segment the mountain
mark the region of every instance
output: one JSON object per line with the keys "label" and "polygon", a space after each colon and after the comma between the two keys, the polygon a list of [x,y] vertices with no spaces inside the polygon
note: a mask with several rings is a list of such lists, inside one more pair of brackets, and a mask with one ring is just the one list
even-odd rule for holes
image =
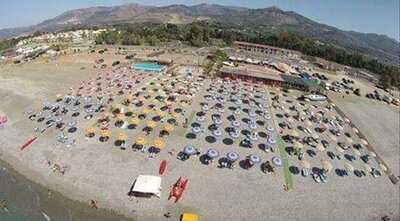
{"label": "mountain", "polygon": [[188,23],[199,20],[204,20],[221,23],[237,29],[255,30],[266,33],[274,33],[282,31],[289,31],[306,37],[310,37],[326,44],[330,44],[367,54],[386,63],[398,64],[400,52],[399,42],[384,35],[372,34],[367,34],[351,31],[344,31],[334,27],[316,22],[294,12],[288,11],[284,11],[276,7],[272,7],[259,9],[252,9],[240,7],[235,7],[210,4],[201,4],[192,6],[180,5],[172,5],[160,7],[139,5],[140,4],[128,4],[126,5],[107,7],[96,7],[86,8],[68,11],[52,19],[47,20],[39,24],[27,27],[4,29],[0,30],[0,38],[8,38],[23,35],[31,34],[37,31],[47,32],[60,30],[71,26],[82,25],[86,26],[103,25],[109,25],[121,23],[168,23],[181,24]]}

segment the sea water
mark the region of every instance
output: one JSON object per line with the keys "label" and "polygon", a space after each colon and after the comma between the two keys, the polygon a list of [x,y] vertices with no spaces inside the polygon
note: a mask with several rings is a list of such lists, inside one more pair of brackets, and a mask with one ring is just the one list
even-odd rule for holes
{"label": "sea water", "polygon": [[84,221],[106,221],[110,220],[115,221],[133,221],[105,210],[89,208],[88,204],[81,203],[67,199],[60,194],[51,191],[27,179],[18,173],[2,161],[0,161],[0,202],[4,200],[6,203],[6,209],[0,208],[0,221]]}

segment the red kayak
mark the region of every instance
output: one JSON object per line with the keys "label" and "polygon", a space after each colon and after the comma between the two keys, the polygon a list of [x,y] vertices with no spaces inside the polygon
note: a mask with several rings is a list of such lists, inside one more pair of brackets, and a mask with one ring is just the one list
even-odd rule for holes
{"label": "red kayak", "polygon": [[21,146],[20,150],[23,150],[33,143],[37,138],[38,137],[33,137],[35,138],[32,138],[26,142],[26,143]]}
{"label": "red kayak", "polygon": [[163,175],[165,172],[167,164],[166,160],[162,160],[164,161],[161,161],[159,169],[159,175]]}

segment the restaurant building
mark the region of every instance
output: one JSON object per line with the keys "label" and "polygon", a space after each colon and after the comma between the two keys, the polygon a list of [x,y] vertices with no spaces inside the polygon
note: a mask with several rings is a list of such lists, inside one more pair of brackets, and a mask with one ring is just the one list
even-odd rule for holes
{"label": "restaurant building", "polygon": [[218,73],[219,77],[234,79],[239,79],[252,82],[257,83],[261,82],[268,85],[276,87],[286,87],[306,91],[315,91],[319,90],[320,86],[318,82],[312,79],[304,79],[300,77],[291,75],[283,74],[279,74],[260,71],[255,71],[253,70],[251,71],[230,67],[223,66]]}
{"label": "restaurant building", "polygon": [[267,54],[282,55],[290,57],[296,56],[296,53],[293,51],[276,47],[271,46],[267,45],[257,44],[245,42],[237,41],[236,40],[233,44],[234,48],[238,48],[237,49],[251,52],[255,52]]}

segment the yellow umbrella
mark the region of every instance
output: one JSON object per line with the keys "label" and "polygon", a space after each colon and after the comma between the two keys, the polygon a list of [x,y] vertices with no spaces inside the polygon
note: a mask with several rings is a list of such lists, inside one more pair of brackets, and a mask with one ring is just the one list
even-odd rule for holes
{"label": "yellow umbrella", "polygon": [[145,143],[145,139],[142,137],[138,137],[135,142],[136,144],[140,145],[144,145]]}
{"label": "yellow umbrella", "polygon": [[86,128],[85,131],[86,136],[93,135],[95,133],[95,129],[92,127],[88,127],[90,128]]}
{"label": "yellow umbrella", "polygon": [[165,144],[163,140],[159,139],[155,139],[153,143],[153,146],[158,149],[163,149],[165,146]]}
{"label": "yellow umbrella", "polygon": [[326,160],[324,160],[322,161],[323,169],[327,171],[327,172],[331,172],[333,168],[333,167],[330,161]]}
{"label": "yellow umbrella", "polygon": [[129,118],[128,123],[130,124],[137,125],[139,123],[139,119],[136,117],[132,117],[134,118]]}
{"label": "yellow umbrella", "polygon": [[157,111],[157,114],[161,117],[165,117],[166,113],[165,115],[165,112],[161,111]]}
{"label": "yellow umbrella", "polygon": [[350,163],[346,162],[344,164],[345,169],[349,172],[353,172],[354,170],[354,168]]}
{"label": "yellow umbrella", "polygon": [[156,127],[157,123],[154,121],[147,121],[146,126],[152,128]]}
{"label": "yellow umbrella", "polygon": [[170,132],[174,130],[174,127],[172,125],[168,124],[164,126],[164,130]]}
{"label": "yellow umbrella", "polygon": [[151,112],[152,111],[148,108],[145,108],[141,111],[145,114],[147,114]]}
{"label": "yellow umbrella", "polygon": [[306,160],[302,160],[301,163],[302,166],[307,169],[310,169],[311,167],[310,163]]}
{"label": "yellow umbrella", "polygon": [[178,118],[179,116],[179,114],[175,112],[174,111],[171,115],[175,118]]}
{"label": "yellow umbrella", "polygon": [[123,141],[125,141],[128,137],[126,133],[121,132],[120,134],[119,132],[118,139],[118,140]]}
{"label": "yellow umbrella", "polygon": [[366,164],[364,164],[363,167],[364,172],[369,173],[373,170],[372,169],[370,165]]}
{"label": "yellow umbrella", "polygon": [[101,137],[110,137],[111,134],[110,131],[106,129],[102,129],[100,132]]}

